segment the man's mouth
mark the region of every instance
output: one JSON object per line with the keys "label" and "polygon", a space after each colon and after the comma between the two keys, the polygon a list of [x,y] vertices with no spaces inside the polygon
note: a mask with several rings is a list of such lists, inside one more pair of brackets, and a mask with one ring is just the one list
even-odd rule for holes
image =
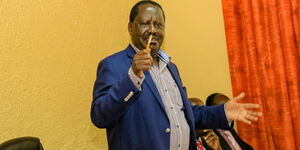
{"label": "man's mouth", "polygon": [[[158,40],[159,38],[155,36],[152,36],[152,38],[150,42],[150,47],[152,47],[152,48],[156,47],[158,45],[159,41]],[[149,36],[146,36],[144,39],[146,43],[145,42],[146,46],[149,41]],[[153,46],[154,46],[154,47],[153,47]]]}
{"label": "man's mouth", "polygon": [[153,39],[149,42],[151,43],[149,44],[156,43],[159,41],[157,39]]}
{"label": "man's mouth", "polygon": [[[158,41],[158,38],[153,36],[152,40],[151,38],[150,44],[155,43],[159,42]],[[149,42],[148,40],[150,39],[147,39],[147,42]]]}

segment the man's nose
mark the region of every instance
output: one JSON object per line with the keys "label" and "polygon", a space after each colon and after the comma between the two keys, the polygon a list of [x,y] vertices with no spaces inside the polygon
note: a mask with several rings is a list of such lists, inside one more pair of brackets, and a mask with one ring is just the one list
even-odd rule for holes
{"label": "man's nose", "polygon": [[153,34],[157,33],[157,30],[154,24],[152,23],[151,22],[149,29],[149,31],[148,32],[152,34]]}

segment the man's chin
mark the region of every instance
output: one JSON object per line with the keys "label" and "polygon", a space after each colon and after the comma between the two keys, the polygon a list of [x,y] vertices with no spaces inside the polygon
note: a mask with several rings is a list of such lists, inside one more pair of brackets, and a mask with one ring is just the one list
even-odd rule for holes
{"label": "man's chin", "polygon": [[160,48],[158,47],[150,47],[151,51],[156,51],[156,52],[160,50]]}
{"label": "man's chin", "polygon": [[161,47],[157,44],[151,44],[150,47],[151,51],[152,50],[158,51],[160,48]]}

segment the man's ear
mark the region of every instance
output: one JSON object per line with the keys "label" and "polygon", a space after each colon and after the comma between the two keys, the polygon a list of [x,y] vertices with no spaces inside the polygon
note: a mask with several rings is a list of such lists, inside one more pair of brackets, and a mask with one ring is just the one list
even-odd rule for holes
{"label": "man's ear", "polygon": [[128,24],[128,30],[130,35],[132,35],[133,31],[133,25],[130,21]]}

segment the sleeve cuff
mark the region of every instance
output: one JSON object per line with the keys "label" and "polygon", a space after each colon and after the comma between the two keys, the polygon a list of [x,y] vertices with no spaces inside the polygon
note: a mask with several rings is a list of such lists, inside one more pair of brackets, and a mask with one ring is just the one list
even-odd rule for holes
{"label": "sleeve cuff", "polygon": [[145,78],[145,75],[143,78],[139,78],[139,77],[135,75],[132,69],[132,67],[130,67],[128,73],[129,76],[131,80],[137,89],[138,88],[141,92],[141,86]]}
{"label": "sleeve cuff", "polygon": [[229,120],[227,114],[225,106],[226,108],[226,104],[224,104],[224,110],[227,122],[228,122],[229,126],[231,125],[232,120]]}

